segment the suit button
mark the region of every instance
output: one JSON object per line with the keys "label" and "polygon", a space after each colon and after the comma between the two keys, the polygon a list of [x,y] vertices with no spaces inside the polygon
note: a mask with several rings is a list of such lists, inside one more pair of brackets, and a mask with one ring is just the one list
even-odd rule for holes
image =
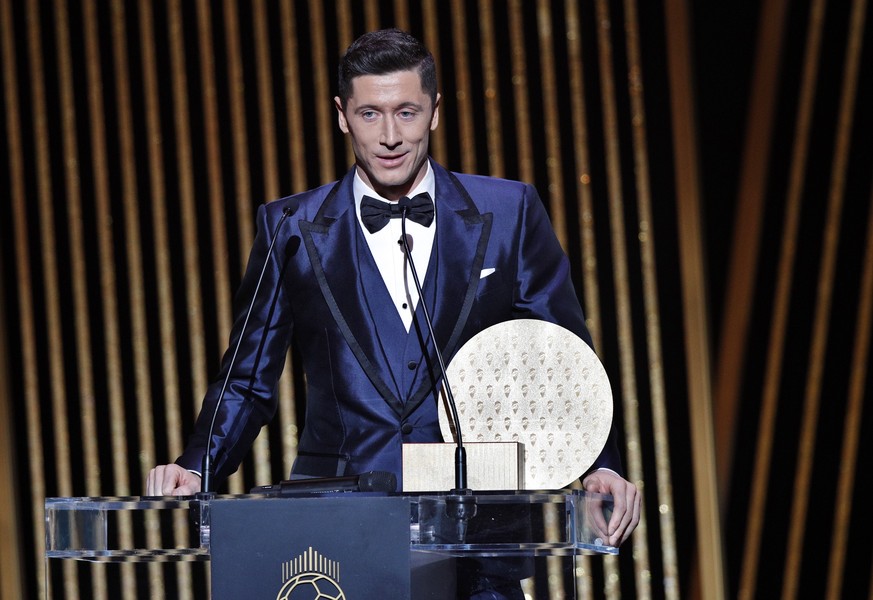
{"label": "suit button", "polygon": [[417,363],[413,361],[409,361],[407,366],[409,370],[415,370],[417,366]]}
{"label": "suit button", "polygon": [[402,424],[401,429],[401,433],[405,435],[409,435],[413,431],[413,427],[410,423],[406,422]]}

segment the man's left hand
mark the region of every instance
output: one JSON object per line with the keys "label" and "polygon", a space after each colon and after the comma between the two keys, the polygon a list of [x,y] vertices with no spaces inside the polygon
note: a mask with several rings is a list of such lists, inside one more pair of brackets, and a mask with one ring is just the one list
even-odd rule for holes
{"label": "man's left hand", "polygon": [[612,495],[614,502],[614,509],[608,525],[606,542],[613,546],[619,546],[627,539],[638,524],[640,519],[641,503],[641,493],[635,485],[610,470],[600,469],[590,474],[583,479],[583,487],[586,491],[591,492]]}

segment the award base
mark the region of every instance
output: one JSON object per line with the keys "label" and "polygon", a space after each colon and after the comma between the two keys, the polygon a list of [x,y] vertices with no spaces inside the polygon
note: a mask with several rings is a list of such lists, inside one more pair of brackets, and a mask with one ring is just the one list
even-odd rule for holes
{"label": "award base", "polygon": [[[464,445],[467,457],[467,480],[469,488],[478,491],[524,490],[524,446],[516,442],[475,442]],[[456,443],[409,443],[402,446],[403,474],[403,492],[422,492],[454,488],[455,478],[454,470]]]}

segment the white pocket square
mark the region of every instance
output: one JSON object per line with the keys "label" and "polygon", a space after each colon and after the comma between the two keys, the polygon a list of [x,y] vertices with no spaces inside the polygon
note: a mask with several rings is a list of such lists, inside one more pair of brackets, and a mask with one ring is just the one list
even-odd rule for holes
{"label": "white pocket square", "polygon": [[483,279],[494,273],[496,269],[494,268],[485,268],[481,270],[480,279]]}

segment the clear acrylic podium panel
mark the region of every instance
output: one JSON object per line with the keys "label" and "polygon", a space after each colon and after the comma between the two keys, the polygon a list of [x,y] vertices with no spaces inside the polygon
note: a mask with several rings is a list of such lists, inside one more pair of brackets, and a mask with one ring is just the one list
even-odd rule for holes
{"label": "clear acrylic podium panel", "polygon": [[[586,554],[617,554],[619,549],[604,544],[602,532],[612,510],[612,497],[576,490],[473,493],[466,521],[452,518],[452,504],[458,497],[445,494],[406,494],[410,509],[410,551],[459,557],[542,556],[570,556]],[[209,503],[214,499],[257,498],[264,502],[287,502],[289,511],[293,511],[293,497],[273,497],[254,495],[224,495],[212,499],[123,497],[71,498],[47,498],[45,504],[46,534],[46,557],[97,562],[207,561],[210,555]],[[178,532],[180,519],[186,519],[188,539],[180,545],[178,534],[173,547],[132,547],[131,536],[123,533],[125,529],[164,531],[174,527]],[[353,500],[354,493],[338,494]]]}

